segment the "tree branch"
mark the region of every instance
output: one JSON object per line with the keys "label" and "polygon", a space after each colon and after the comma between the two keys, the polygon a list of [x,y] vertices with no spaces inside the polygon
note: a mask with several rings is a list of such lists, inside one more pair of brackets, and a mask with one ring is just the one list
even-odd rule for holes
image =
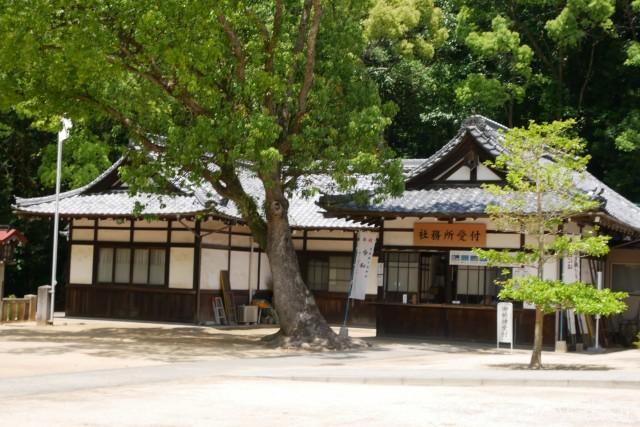
{"label": "tree branch", "polygon": [[313,21],[307,39],[306,63],[303,83],[298,98],[298,108],[293,121],[293,125],[290,134],[297,134],[300,130],[302,117],[306,114],[306,108],[309,94],[313,83],[314,75],[316,47],[317,36],[319,31],[322,12],[320,0],[313,0],[313,8],[314,12]]}
{"label": "tree branch", "polygon": [[242,44],[239,38],[232,28],[225,16],[221,14],[217,18],[222,27],[224,32],[228,39],[233,53],[237,60],[236,75],[240,82],[244,82],[245,78],[246,59]]}
{"label": "tree branch", "polygon": [[579,112],[582,108],[582,105],[588,84],[591,78],[593,69],[594,57],[596,45],[599,44],[597,40],[592,43],[587,71],[582,85],[579,93],[578,106]]}
{"label": "tree branch", "polygon": [[300,19],[296,41],[292,54],[294,64],[289,71],[289,75],[287,81],[287,85],[284,98],[283,99],[283,104],[280,116],[280,124],[283,129],[283,139],[287,138],[289,127],[290,113],[288,105],[288,100],[292,97],[293,86],[297,69],[295,65],[296,58],[304,49],[305,36],[307,32],[307,27],[312,6],[312,0],[305,0]]}
{"label": "tree branch", "polygon": [[167,150],[162,146],[152,141],[133,121],[120,111],[109,105],[99,101],[95,98],[88,94],[84,93],[85,94],[76,95],[76,99],[81,102],[89,103],[104,113],[120,122],[124,126],[128,129],[132,130],[139,139],[143,146],[150,152],[163,153]]}

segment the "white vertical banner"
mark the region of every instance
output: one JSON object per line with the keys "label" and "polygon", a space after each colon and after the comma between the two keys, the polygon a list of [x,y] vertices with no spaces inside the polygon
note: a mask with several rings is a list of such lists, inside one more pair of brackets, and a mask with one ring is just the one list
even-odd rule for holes
{"label": "white vertical banner", "polygon": [[368,231],[360,231],[357,235],[356,254],[354,263],[352,285],[350,295],[350,299],[364,300],[371,271],[371,263],[375,245],[377,238],[377,233]]}

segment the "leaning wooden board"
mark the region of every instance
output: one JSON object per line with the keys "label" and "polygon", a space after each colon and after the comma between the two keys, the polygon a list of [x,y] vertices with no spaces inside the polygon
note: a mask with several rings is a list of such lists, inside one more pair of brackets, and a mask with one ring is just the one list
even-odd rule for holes
{"label": "leaning wooden board", "polygon": [[226,317],[229,325],[233,325],[237,324],[237,320],[234,301],[233,294],[231,290],[229,278],[229,272],[223,269],[220,273],[220,286],[222,293]]}

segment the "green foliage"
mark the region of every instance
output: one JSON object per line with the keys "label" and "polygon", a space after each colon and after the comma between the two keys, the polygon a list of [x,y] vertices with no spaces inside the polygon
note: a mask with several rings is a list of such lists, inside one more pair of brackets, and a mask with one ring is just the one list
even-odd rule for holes
{"label": "green foliage", "polygon": [[437,48],[443,45],[448,37],[448,31],[443,26],[442,10],[434,6],[433,0],[374,0],[368,16],[364,23],[364,33],[370,43],[389,46],[396,55],[406,57],[415,57],[426,60],[432,59]]}
{"label": "green foliage", "polygon": [[617,148],[623,151],[628,152],[635,150],[640,146],[640,110],[632,110],[623,120],[619,125],[612,127],[612,134],[615,135],[615,140]]}
{"label": "green foliage", "polygon": [[541,364],[543,314],[560,309],[575,309],[578,313],[607,315],[621,312],[627,307],[621,300],[626,297],[626,293],[614,293],[607,289],[599,291],[592,286],[582,283],[566,284],[559,280],[544,280],[544,265],[550,261],[556,261],[564,257],[585,255],[600,257],[607,254],[609,237],[597,235],[592,231],[586,234],[581,230],[572,232],[565,225],[573,216],[599,210],[600,203],[580,188],[589,158],[584,152],[585,143],[573,133],[574,120],[538,124],[532,121],[527,128],[513,128],[504,134],[502,143],[504,150],[492,161],[487,162],[488,166],[501,171],[505,174],[505,182],[503,186],[492,184],[483,186],[501,202],[487,206],[487,211],[494,225],[500,230],[525,233],[525,245],[520,251],[474,250],[479,257],[486,259],[490,265],[523,265],[535,268],[537,274],[507,279],[503,284],[498,298],[534,303],[537,309],[534,344],[530,367],[539,368]]}
{"label": "green foliage", "polygon": [[636,41],[631,41],[626,49],[627,57],[624,63],[625,65],[639,67],[640,65],[640,42]]}
{"label": "green foliage", "polygon": [[[143,151],[131,154],[133,165],[122,173],[135,192],[155,186],[148,177],[173,175],[178,171],[196,183],[206,181],[238,205],[245,219],[259,235],[266,229],[257,200],[237,184],[240,168],[250,168],[262,181],[269,194],[290,193],[300,186],[300,177],[322,171],[331,174],[343,188],[354,184],[357,173],[374,173],[381,193],[401,191],[400,166],[380,137],[394,110],[382,104],[373,82],[367,76],[361,56],[366,44],[361,26],[368,13],[368,2],[336,1],[329,6],[315,0],[287,2],[222,1],[215,4],[192,0],[103,2],[98,0],[80,1],[54,0],[29,2],[29,6],[8,0],[0,1],[0,104],[17,105],[37,117],[50,117],[64,113],[76,123],[107,119],[119,122]],[[428,2],[411,2],[420,13],[417,23],[406,17],[418,53],[424,53],[420,40],[435,40],[430,33],[438,21],[437,12]],[[96,149],[98,141],[84,134],[73,156],[87,155],[96,163],[103,162],[106,152]],[[83,182],[91,171],[73,170]],[[153,162],[145,153],[153,152]]]}
{"label": "green foliage", "polygon": [[550,314],[558,310],[574,309],[577,313],[589,315],[608,315],[621,313],[627,308],[623,300],[629,295],[624,292],[613,292],[609,289],[598,290],[591,285],[580,282],[566,283],[556,280],[543,280],[533,276],[508,279],[503,283],[498,297],[503,300],[525,301],[534,304],[546,314]]}
{"label": "green foliage", "polygon": [[587,34],[591,30],[598,29],[611,34],[615,33],[612,17],[615,11],[616,4],[615,0],[569,0],[561,11],[558,16],[546,22],[545,27],[551,39],[561,46],[570,48],[576,46]]}
{"label": "green foliage", "polygon": [[[98,139],[94,133],[86,129],[74,129],[63,145],[62,181],[66,183],[72,188],[79,187],[88,183],[111,165],[109,157],[110,146]],[[42,151],[42,164],[38,170],[38,175],[42,183],[49,187],[55,186],[56,177],[56,165],[57,145],[49,145]]]}
{"label": "green foliage", "polygon": [[[520,230],[543,240],[545,235],[557,235],[558,228],[564,221],[577,214],[587,212],[598,208],[599,203],[584,192],[579,190],[578,185],[587,166],[590,156],[584,154],[585,143],[579,138],[575,137],[573,132],[574,120],[538,124],[532,121],[527,128],[514,128],[505,134],[503,144],[506,150],[486,165],[505,172],[506,185],[502,186],[491,184],[484,186],[488,191],[499,198],[503,203],[488,206],[487,212],[500,228]],[[544,252],[561,249],[559,243],[553,241]],[[575,249],[574,243],[561,239],[567,249]],[[533,249],[539,248],[537,242]]]}
{"label": "green foliage", "polygon": [[436,50],[435,60],[426,60],[413,56],[410,64],[395,66],[394,53],[377,43],[366,51],[366,61],[384,99],[398,104],[399,111],[386,133],[387,139],[398,152],[409,157],[430,155],[450,137],[462,119],[471,113],[483,114],[510,126],[523,126],[531,119],[541,122],[576,117],[576,132],[588,142],[588,149],[594,156],[590,170],[617,191],[632,199],[640,198],[640,176],[625,174],[624,170],[640,167],[640,152],[616,153],[617,137],[628,140],[626,119],[640,104],[640,75],[634,65],[640,32],[640,11],[637,1],[589,0],[519,0],[515,1],[457,0],[435,2],[442,11],[443,23],[449,34],[447,41]]}

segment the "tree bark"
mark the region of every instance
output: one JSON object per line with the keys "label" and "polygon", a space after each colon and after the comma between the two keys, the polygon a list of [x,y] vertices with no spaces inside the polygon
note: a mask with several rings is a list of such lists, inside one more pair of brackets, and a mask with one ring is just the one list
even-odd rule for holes
{"label": "tree bark", "polygon": [[534,340],[534,344],[531,358],[529,366],[530,369],[542,369],[541,355],[542,347],[543,327],[544,312],[538,307],[536,307],[535,319]]}
{"label": "tree bark", "polygon": [[320,312],[313,296],[304,283],[293,244],[288,217],[288,203],[284,195],[277,191],[269,190],[266,196],[267,226],[267,238],[266,251],[269,261],[273,283],[274,302],[280,321],[280,332],[266,339],[276,345],[287,347],[302,347],[309,346],[313,348],[346,349],[353,346],[353,342],[348,338],[338,336],[330,327]]}

